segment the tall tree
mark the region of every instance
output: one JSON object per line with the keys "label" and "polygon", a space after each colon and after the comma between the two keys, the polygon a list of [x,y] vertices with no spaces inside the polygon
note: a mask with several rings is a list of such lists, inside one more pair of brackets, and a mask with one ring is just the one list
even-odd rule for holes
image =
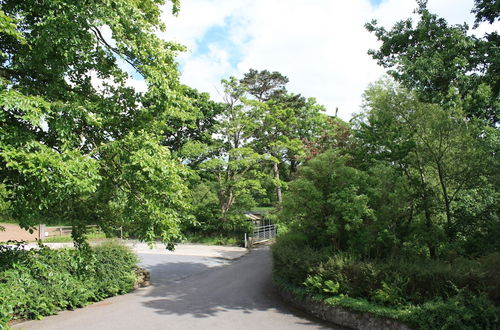
{"label": "tall tree", "polygon": [[[159,192],[146,193],[156,181],[179,182],[183,170],[181,165],[171,160],[168,151],[159,145],[160,137],[166,129],[165,125],[174,118],[184,118],[191,108],[183,106],[190,102],[179,88],[174,57],[182,46],[159,39],[155,33],[164,27],[160,19],[162,1],[150,0],[138,2],[122,0],[103,3],[94,1],[21,1],[8,0],[0,2],[0,182],[6,188],[13,213],[23,227],[29,228],[39,222],[61,218],[74,224],[77,241],[83,242],[84,224],[97,221],[104,227],[110,226],[114,215],[127,213],[135,223],[131,228],[142,228],[130,234],[153,241],[155,235],[168,241],[169,234],[176,234],[176,224],[185,213],[178,197],[183,195],[180,185],[176,196],[166,196]],[[121,68],[126,64],[144,78],[148,86],[147,93],[138,93],[127,85],[128,73]],[[132,143],[129,157],[122,154],[128,142]],[[116,203],[118,194],[121,201],[132,199],[135,203]],[[174,0],[173,12],[178,12],[179,2]],[[105,211],[112,209],[116,212],[104,218]],[[162,156],[155,160],[147,157],[156,153]],[[140,179],[143,175],[156,178],[154,180]],[[161,204],[160,194],[165,200]]]}
{"label": "tall tree", "polygon": [[280,178],[281,171],[280,169],[286,162],[290,170],[287,177],[296,172],[299,164],[305,157],[305,142],[313,140],[320,134],[320,129],[324,126],[326,119],[325,115],[323,114],[324,108],[316,103],[315,99],[311,98],[307,100],[303,97],[299,95],[287,94],[283,94],[279,97],[265,102],[254,101],[246,102],[252,107],[251,114],[252,118],[256,124],[256,130],[252,133],[253,139],[252,144],[258,153],[269,155],[273,161],[272,167],[278,205],[282,203],[282,191],[281,187],[284,182]]}
{"label": "tall tree", "polygon": [[278,98],[286,92],[285,85],[289,82],[289,78],[276,71],[272,72],[266,70],[258,71],[254,69],[250,69],[248,73],[245,73],[243,78],[240,80],[240,84],[245,87],[247,92],[261,102],[263,102]]}
{"label": "tall tree", "polygon": [[320,113],[325,110],[312,98],[308,99],[296,94],[291,94],[286,91],[286,85],[289,81],[287,77],[278,72],[271,72],[267,70],[258,71],[251,68],[239,82],[244,92],[242,96],[245,103],[252,108],[251,115],[256,125],[256,130],[252,132],[254,149],[259,153],[269,155],[272,160],[272,170],[277,202],[281,205],[282,199],[282,189],[283,181],[280,177],[282,165],[287,161],[291,172],[296,172],[300,161],[304,156],[304,142],[310,140],[318,134],[319,128],[324,123],[325,117]]}
{"label": "tall tree", "polygon": [[248,108],[241,100],[244,91],[236,79],[232,77],[222,81],[225,92],[225,108],[218,118],[219,122],[217,126],[216,135],[219,142],[216,156],[200,164],[201,169],[212,174],[215,180],[222,220],[226,221],[237,200],[250,196],[253,192],[261,190],[260,179],[260,165],[264,158],[248,145],[256,124],[248,114]]}
{"label": "tall tree", "polygon": [[[478,186],[481,176],[487,175],[488,161],[489,157],[487,151],[475,137],[482,129],[477,122],[466,120],[459,107],[453,110],[445,109],[438,105],[420,102],[412,93],[389,83],[379,82],[368,89],[365,95],[365,112],[362,119],[357,125],[357,134],[363,147],[363,158],[373,158],[393,164],[406,178],[418,201],[419,208],[423,215],[425,228],[430,233],[444,232],[449,242],[456,239],[455,222],[453,207],[466,190]],[[426,241],[432,258],[437,256],[437,238]],[[442,224],[440,219],[445,219]]]}
{"label": "tall tree", "polygon": [[[382,43],[380,49],[368,52],[384,67],[392,69],[388,72],[407,88],[415,91],[421,101],[439,104],[443,107],[452,109],[462,105],[468,118],[479,118],[494,126],[498,121],[500,105],[500,56],[498,50],[500,40],[497,33],[486,34],[482,39],[468,34],[468,25],[450,25],[442,18],[429,12],[426,6],[427,1],[418,1],[419,6],[416,11],[420,18],[415,27],[411,19],[400,21],[389,32],[374,21],[366,25],[367,29],[375,34]],[[498,18],[498,8],[488,1],[477,0],[475,9],[478,21],[485,19],[491,22]]]}

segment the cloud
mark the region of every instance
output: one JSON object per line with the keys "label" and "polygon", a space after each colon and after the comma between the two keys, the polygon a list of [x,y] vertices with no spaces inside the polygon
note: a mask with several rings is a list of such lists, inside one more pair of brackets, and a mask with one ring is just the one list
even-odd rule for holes
{"label": "cloud", "polygon": [[[343,1],[321,0],[238,0],[185,0],[178,18],[165,13],[163,17],[168,30],[161,37],[179,42],[188,46],[188,51],[178,58],[182,73],[181,80],[188,85],[210,93],[215,99],[219,99],[220,79],[233,75],[240,77],[251,68],[278,71],[290,78],[288,90],[309,97],[314,97],[332,113],[339,107],[339,116],[348,120],[352,113],[359,111],[362,93],[369,84],[382,76],[384,72],[367,53],[368,49],[379,47],[376,38],[365,30],[364,24],[372,19],[389,28],[396,22],[411,16],[417,5],[415,0],[357,0]],[[467,22],[472,26],[473,16],[469,13],[473,6],[473,0],[430,0],[428,6],[430,10],[445,18],[452,24]]]}

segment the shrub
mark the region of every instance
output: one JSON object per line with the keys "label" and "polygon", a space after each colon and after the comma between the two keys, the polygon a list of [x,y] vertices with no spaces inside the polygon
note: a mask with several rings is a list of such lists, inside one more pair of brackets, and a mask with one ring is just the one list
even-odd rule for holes
{"label": "shrub", "polygon": [[403,319],[409,324],[417,327],[422,330],[427,329],[431,330],[438,329],[474,329],[491,330],[500,328],[500,308],[494,306],[484,295],[474,296],[466,296],[460,295],[446,300],[438,299],[427,302],[416,308]]}
{"label": "shrub", "polygon": [[303,234],[291,231],[279,237],[273,247],[274,279],[277,284],[299,295],[310,294],[330,304],[362,312],[371,312],[383,317],[394,318],[421,329],[500,329],[500,309],[497,305],[500,288],[500,255],[496,253],[477,259],[456,259],[452,261],[444,261],[424,259],[402,260],[378,260],[362,259],[352,254],[325,249],[316,250],[310,246],[307,238]]}
{"label": "shrub", "polygon": [[133,290],[135,279],[134,270],[138,261],[137,256],[127,247],[121,244],[114,242],[106,242],[94,248],[94,256],[95,260],[94,267],[95,277],[97,281],[99,293],[105,296],[109,296],[126,293]]}
{"label": "shrub", "polygon": [[40,319],[44,316],[53,314],[59,310],[72,309],[84,306],[89,303],[111,296],[131,291],[135,283],[134,269],[137,262],[136,256],[127,247],[114,243],[107,243],[87,251],[79,251],[71,249],[52,250],[44,246],[38,250],[0,249],[0,325],[5,324],[12,319]]}
{"label": "shrub", "polygon": [[303,234],[287,233],[289,234],[279,236],[272,249],[273,259],[273,268],[274,276],[281,278],[286,281],[296,285],[300,285],[305,281],[309,273],[319,265],[323,261],[327,260],[329,253],[328,249],[320,252],[315,250],[307,244],[307,239]]}

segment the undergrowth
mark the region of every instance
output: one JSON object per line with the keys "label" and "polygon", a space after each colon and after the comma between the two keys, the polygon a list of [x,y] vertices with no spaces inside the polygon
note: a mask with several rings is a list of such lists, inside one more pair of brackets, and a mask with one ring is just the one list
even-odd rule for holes
{"label": "undergrowth", "polygon": [[74,309],[108,297],[133,291],[135,280],[134,270],[138,261],[134,253],[126,247],[115,242],[106,242],[101,245],[82,251],[71,249],[62,249],[54,250],[43,246],[39,249],[25,250],[21,247],[13,248],[0,247],[0,329],[14,319],[39,319],[65,309]]}
{"label": "undergrowth", "polygon": [[280,286],[296,295],[309,296],[333,306],[341,307],[358,312],[368,312],[381,317],[395,319],[417,329],[500,329],[499,289],[500,285],[500,255],[495,253],[476,259],[458,259],[451,261],[427,260],[364,260],[345,252],[340,253],[330,249],[314,250],[302,236],[289,233],[279,238],[273,248],[273,279]]}

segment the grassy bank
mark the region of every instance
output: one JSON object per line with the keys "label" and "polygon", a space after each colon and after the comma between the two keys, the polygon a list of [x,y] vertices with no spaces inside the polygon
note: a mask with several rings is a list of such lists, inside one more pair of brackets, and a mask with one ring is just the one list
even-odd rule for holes
{"label": "grassy bank", "polygon": [[[73,240],[71,236],[51,236],[53,237],[48,237],[43,240],[44,243],[68,243],[73,242]],[[91,233],[86,235],[87,240],[91,241],[98,240],[103,240],[107,239],[106,235],[104,233],[100,232],[95,232],[97,233]]]}

